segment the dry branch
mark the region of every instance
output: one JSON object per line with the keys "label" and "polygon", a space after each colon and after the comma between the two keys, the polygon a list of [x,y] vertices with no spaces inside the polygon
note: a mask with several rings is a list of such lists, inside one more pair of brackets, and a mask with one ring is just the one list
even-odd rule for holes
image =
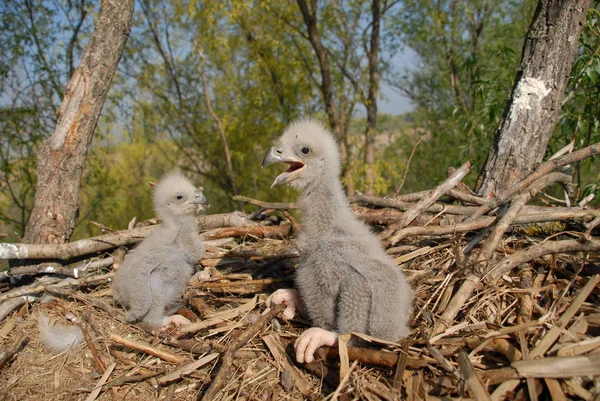
{"label": "dry branch", "polygon": [[[401,211],[405,211],[414,206],[414,203],[397,199],[398,198],[389,199],[359,194],[360,195],[355,195],[349,198],[349,203],[358,203],[360,202],[380,207],[387,207],[396,209]],[[438,213],[443,212],[449,214],[468,216],[474,213],[477,207],[471,206],[448,205],[439,203],[434,203],[425,210],[425,212],[434,213]]]}
{"label": "dry branch", "polygon": [[552,357],[523,361],[515,361],[510,365],[515,369],[521,377],[530,378],[566,378],[582,376],[600,376],[600,358],[596,355],[586,355],[584,356],[562,357]]}
{"label": "dry branch", "polygon": [[381,233],[380,237],[390,244],[395,245],[398,241],[395,235],[397,231],[405,227],[428,208],[433,205],[436,200],[443,195],[450,189],[456,186],[468,172],[470,168],[470,163],[466,162],[453,174],[443,183],[434,189],[426,196],[407,210],[398,221],[392,224],[385,230]]}
{"label": "dry branch", "polygon": [[484,215],[491,210],[499,206],[527,188],[536,181],[551,172],[566,165],[571,164],[596,155],[600,154],[600,143],[597,143],[568,154],[548,161],[543,163],[533,172],[526,177],[511,189],[489,201],[486,205],[479,207],[470,218],[472,220]]}
{"label": "dry branch", "polygon": [[238,337],[230,343],[223,357],[221,367],[217,375],[213,380],[210,386],[202,398],[203,401],[210,401],[216,399],[217,394],[224,386],[229,374],[235,357],[235,353],[249,341],[269,323],[274,318],[282,312],[287,307],[283,304],[279,304],[265,314],[261,316],[259,320],[245,331]]}
{"label": "dry branch", "polygon": [[243,237],[274,238],[282,238],[288,235],[290,230],[290,225],[275,225],[273,226],[248,226],[225,228],[217,229],[209,233],[205,233],[204,238],[211,240],[232,237]]}
{"label": "dry branch", "polygon": [[137,341],[129,340],[122,337],[116,334],[111,334],[110,339],[114,342],[121,345],[131,349],[155,356],[167,362],[174,363],[181,363],[185,361],[185,358],[181,356],[173,354],[169,352],[161,350],[144,343]]}
{"label": "dry branch", "polygon": [[477,257],[479,261],[487,262],[491,257],[502,237],[526,203],[540,191],[547,186],[556,182],[561,182],[565,183],[571,181],[571,177],[562,173],[551,173],[541,178],[535,182],[525,191],[514,199],[511,203],[506,213],[500,219],[494,227],[485,242],[478,256]]}
{"label": "dry branch", "polygon": [[158,379],[158,383],[162,385],[169,383],[169,382],[177,380],[183,376],[188,375],[217,358],[219,355],[219,353],[212,353],[207,355],[170,373],[165,375]]}
{"label": "dry branch", "polygon": [[26,287],[17,288],[7,293],[0,295],[0,301],[2,301],[24,295],[40,293],[45,291],[52,292],[52,290],[61,288],[89,286],[102,284],[108,282],[113,278],[115,273],[111,272],[106,274],[88,277],[81,279],[76,279],[72,278],[54,281],[50,284],[36,284]]}
{"label": "dry branch", "polygon": [[479,401],[483,401],[487,400],[491,401],[491,397],[483,385],[480,378],[475,371],[467,354],[462,350],[460,350],[457,357],[461,372],[464,379],[467,384],[471,389],[475,396],[475,399]]}
{"label": "dry branch", "polygon": [[[476,220],[444,226],[408,227],[398,232],[399,240],[413,236],[436,235],[445,235],[473,231],[491,226],[498,218],[483,216]],[[511,224],[515,225],[550,222],[555,221],[564,221],[585,218],[591,218],[600,214],[600,210],[574,210],[572,211],[555,211],[528,213],[516,216]]]}
{"label": "dry branch", "polygon": [[524,250],[508,256],[501,260],[490,269],[490,279],[496,280],[520,264],[525,263],[546,255],[552,254],[572,252],[591,252],[600,250],[600,240],[588,240],[582,239],[580,240],[571,240],[549,241],[534,245]]}
{"label": "dry branch", "polygon": [[28,344],[30,338],[23,337],[2,351],[0,353],[0,370],[9,362]]}
{"label": "dry branch", "polygon": [[[113,234],[108,234],[63,244],[20,244],[0,243],[0,259],[8,260],[15,259],[53,259],[68,260],[77,257],[109,250],[121,246],[130,245],[139,242],[156,230],[159,225],[152,225],[119,231]],[[197,219],[201,231],[215,228],[247,226],[256,226],[256,223],[245,218],[238,212],[225,214],[200,216]]]}

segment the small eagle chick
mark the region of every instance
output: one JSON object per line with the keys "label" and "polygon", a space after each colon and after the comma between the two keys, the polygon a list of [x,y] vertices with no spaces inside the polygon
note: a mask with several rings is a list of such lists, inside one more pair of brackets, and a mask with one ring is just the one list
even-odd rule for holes
{"label": "small eagle chick", "polygon": [[412,308],[413,293],[401,270],[387,255],[377,238],[364,223],[358,220],[350,209],[340,181],[340,160],[338,146],[332,134],[319,123],[309,120],[292,123],[264,158],[263,167],[275,163],[286,163],[290,167],[275,179],[273,185],[288,184],[300,190],[301,194],[298,203],[303,215],[302,229],[297,239],[301,257],[296,277],[296,284],[300,294],[292,290],[277,290],[270,299],[272,303],[285,303],[288,307],[283,314],[283,318],[291,318],[303,306],[315,326],[302,334],[295,344],[297,362],[311,362],[316,349],[322,345],[335,345],[339,333],[358,332],[389,340],[399,340],[408,334],[407,322]]}
{"label": "small eagle chick", "polygon": [[118,301],[127,311],[126,319],[128,323],[139,323],[151,329],[166,326],[171,323],[179,325],[190,323],[187,319],[179,315],[169,316],[177,310],[178,303],[194,271],[193,267],[203,255],[204,249],[195,217],[197,212],[208,207],[209,203],[202,192],[202,188],[197,189],[184,177],[176,172],[163,177],[154,190],[154,207],[157,214],[162,220],[162,225],[133,250],[118,270],[112,286],[114,299]]}

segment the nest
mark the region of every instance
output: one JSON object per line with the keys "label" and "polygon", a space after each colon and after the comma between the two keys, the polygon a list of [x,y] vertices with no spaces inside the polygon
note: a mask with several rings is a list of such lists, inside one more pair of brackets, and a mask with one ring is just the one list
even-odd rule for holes
{"label": "nest", "polygon": [[[298,256],[292,239],[299,226],[288,211],[294,204],[271,204],[242,197],[259,208],[249,216],[240,213],[200,217],[199,223],[207,244],[207,255],[199,262],[197,280],[190,285],[179,313],[194,321],[191,325],[151,333],[124,323],[124,311],[112,301],[109,282],[128,248],[153,230],[155,221],[121,232],[108,231],[101,237],[47,248],[27,244],[28,258],[69,259],[70,264],[53,261],[13,268],[10,274],[36,278],[5,286],[0,294],[0,337],[2,352],[0,356],[0,392],[6,400],[150,400],[251,400],[360,399],[368,400],[533,399],[594,399],[600,395],[600,282],[598,226],[600,211],[584,207],[552,207],[526,206],[538,180],[519,195],[504,201],[504,210],[455,188],[444,202],[435,203],[446,190],[431,198],[431,192],[388,199],[357,196],[350,201],[364,205],[355,209],[356,215],[373,225],[391,255],[406,274],[415,294],[412,330],[408,338],[395,344],[356,333],[341,335],[338,348],[319,348],[315,363],[296,365],[292,344],[311,323],[300,317],[288,322],[278,317],[282,307],[269,308],[265,300],[275,289],[292,286]],[[37,326],[40,312],[66,324],[79,325],[86,340],[69,351],[54,355],[40,344]],[[347,341],[359,337],[358,345]]]}

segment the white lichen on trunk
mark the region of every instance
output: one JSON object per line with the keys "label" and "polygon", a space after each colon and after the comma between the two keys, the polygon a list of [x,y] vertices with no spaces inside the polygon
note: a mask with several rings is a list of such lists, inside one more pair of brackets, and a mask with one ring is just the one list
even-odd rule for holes
{"label": "white lichen on trunk", "polygon": [[539,79],[531,77],[526,77],[518,83],[514,93],[513,102],[515,111],[537,109],[540,105],[543,99],[550,93],[551,89],[547,86],[545,82]]}

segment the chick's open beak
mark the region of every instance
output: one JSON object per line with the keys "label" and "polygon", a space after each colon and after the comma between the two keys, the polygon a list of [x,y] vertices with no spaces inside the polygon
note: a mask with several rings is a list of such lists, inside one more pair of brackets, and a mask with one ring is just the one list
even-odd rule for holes
{"label": "chick's open beak", "polygon": [[272,147],[263,160],[262,169],[269,165],[279,163],[286,163],[289,165],[288,169],[276,177],[271,187],[272,188],[276,186],[291,182],[299,177],[306,164],[294,156],[286,156],[283,151],[274,147]]}
{"label": "chick's open beak", "polygon": [[210,205],[209,201],[207,199],[203,194],[201,191],[200,193],[196,193],[194,200],[194,202],[197,206],[197,211],[199,211],[203,209],[207,209]]}

